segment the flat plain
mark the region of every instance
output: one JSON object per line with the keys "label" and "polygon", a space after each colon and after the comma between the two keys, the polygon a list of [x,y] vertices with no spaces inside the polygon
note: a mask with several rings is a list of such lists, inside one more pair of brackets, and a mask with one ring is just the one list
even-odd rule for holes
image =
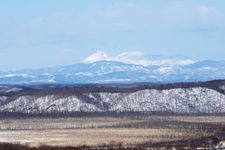
{"label": "flat plain", "polygon": [[7,142],[20,144],[24,144],[36,147],[43,145],[58,146],[78,146],[85,145],[90,146],[113,145],[126,145],[130,146],[143,145],[155,143],[167,142],[200,138],[213,136],[221,131],[225,125],[225,116],[187,116],[183,115],[181,116],[177,115],[173,116],[165,115],[122,115],[120,116],[89,116],[75,117],[77,116],[69,117],[55,117],[51,118],[47,117],[3,118],[0,121],[0,142]]}

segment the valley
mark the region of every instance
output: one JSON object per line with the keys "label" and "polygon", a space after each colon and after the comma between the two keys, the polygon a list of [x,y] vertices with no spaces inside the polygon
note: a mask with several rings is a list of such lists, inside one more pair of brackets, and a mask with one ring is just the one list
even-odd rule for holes
{"label": "valley", "polygon": [[224,88],[225,84],[225,80],[212,80],[214,81],[200,82],[157,84],[149,83],[119,84],[76,84],[78,85],[56,84],[26,85],[1,85],[0,92],[0,148],[5,149],[5,146],[10,147],[21,147],[22,150],[34,149],[39,150],[57,149],[61,150],[88,149],[167,149],[173,148],[178,149],[190,149],[202,147],[209,148],[224,148],[225,132],[225,92]]}

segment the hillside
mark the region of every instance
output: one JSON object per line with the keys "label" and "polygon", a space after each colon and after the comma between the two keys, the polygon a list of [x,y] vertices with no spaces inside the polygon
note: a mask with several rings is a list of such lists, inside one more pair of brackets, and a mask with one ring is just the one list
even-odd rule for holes
{"label": "hillside", "polygon": [[214,80],[216,81],[184,83],[168,84],[149,84],[145,83],[135,84],[93,84],[71,85],[47,85],[25,86],[4,85],[0,86],[0,111],[3,112],[39,113],[52,113],[75,112],[164,112],[187,113],[225,113],[225,80]]}

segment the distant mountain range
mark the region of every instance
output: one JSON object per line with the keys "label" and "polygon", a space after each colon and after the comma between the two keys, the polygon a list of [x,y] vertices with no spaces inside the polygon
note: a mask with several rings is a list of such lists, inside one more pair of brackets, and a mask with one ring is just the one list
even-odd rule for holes
{"label": "distant mountain range", "polygon": [[225,61],[221,61],[207,60],[199,61],[179,56],[165,57],[154,55],[149,56],[138,52],[127,53],[123,53],[118,55],[114,57],[109,56],[103,52],[97,52],[88,57],[81,63],[72,65],[64,66],[52,67],[34,70],[22,70],[16,71],[0,72],[0,84],[33,84],[54,83],[63,84],[102,83],[128,83],[141,82],[162,83],[185,82],[191,82],[212,80],[219,79],[225,79]]}

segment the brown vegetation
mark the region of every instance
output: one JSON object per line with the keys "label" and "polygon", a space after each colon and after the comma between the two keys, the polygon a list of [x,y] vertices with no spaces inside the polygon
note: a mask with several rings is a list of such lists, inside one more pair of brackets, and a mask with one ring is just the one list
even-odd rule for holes
{"label": "brown vegetation", "polygon": [[12,150],[10,149],[26,150],[30,149],[37,150],[60,149],[64,150],[83,149],[143,149],[150,148],[155,149],[181,147],[191,149],[194,147],[211,147],[217,144],[220,140],[224,140],[225,126],[225,116],[168,116],[146,115],[124,115],[115,117],[105,116],[106,117],[98,116],[95,117],[91,116],[82,117],[52,118],[41,117],[29,118],[4,118],[0,119],[0,141],[5,142],[11,142],[12,144],[4,143],[0,144],[0,150]]}

